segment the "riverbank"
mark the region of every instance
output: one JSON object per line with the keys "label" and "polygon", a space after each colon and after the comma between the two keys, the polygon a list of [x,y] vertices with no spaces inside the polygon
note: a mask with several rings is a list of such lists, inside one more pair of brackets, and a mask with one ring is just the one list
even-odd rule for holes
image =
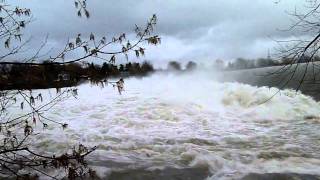
{"label": "riverbank", "polygon": [[[314,68],[310,65],[306,68],[307,64],[299,63],[301,64],[292,65],[291,67],[287,67],[286,71],[283,71],[283,66],[277,66],[261,68],[230,71],[223,71],[216,73],[217,80],[223,82],[238,82],[260,87],[266,86],[269,87],[275,87],[281,89],[289,89],[301,91],[302,93],[310,96],[314,98],[315,100],[320,101],[320,77],[318,76],[319,72],[319,68]],[[301,79],[304,75],[305,70],[306,71],[303,83],[301,83]],[[295,70],[295,74],[289,73]]]}
{"label": "riverbank", "polygon": [[135,76],[145,76],[154,71],[153,65],[147,62],[139,63],[132,63],[128,62],[130,63],[117,65],[105,63],[101,65],[93,64],[94,63],[83,65],[77,63],[71,64],[62,65],[50,63],[45,63],[38,65],[15,64],[13,65],[0,65],[0,90],[13,90],[17,89],[21,90],[26,89],[39,89],[58,88],[74,86],[78,85],[87,80],[93,82],[97,82],[105,79],[112,78],[121,78]]}

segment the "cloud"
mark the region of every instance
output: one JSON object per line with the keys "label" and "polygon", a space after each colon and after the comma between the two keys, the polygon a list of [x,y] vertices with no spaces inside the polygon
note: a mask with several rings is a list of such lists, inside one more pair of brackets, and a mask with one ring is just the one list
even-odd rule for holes
{"label": "cloud", "polygon": [[[192,1],[164,0],[142,0],[138,1],[124,0],[94,0],[88,1],[88,8],[91,14],[91,19],[86,19],[77,17],[73,1],[59,0],[52,1],[34,0],[23,1],[19,0],[15,0],[11,3],[31,8],[35,17],[35,21],[29,26],[25,33],[26,36],[33,36],[34,40],[32,46],[36,47],[43,38],[48,34],[50,35],[49,44],[54,44],[56,50],[65,43],[68,38],[76,36],[79,32],[85,35],[95,32],[99,36],[104,36],[111,37],[122,32],[131,33],[135,24],[143,25],[152,14],[157,14],[159,20],[156,31],[162,38],[162,44],[158,47],[148,47],[146,59],[159,64],[175,59],[185,61],[190,59],[207,61],[218,58],[227,59],[233,59],[239,57],[247,57],[251,58],[265,56],[267,51],[275,45],[271,39],[285,39],[292,36],[292,32],[282,31],[278,30],[287,28],[291,23],[290,18],[285,11],[293,10],[295,6],[300,6],[304,3],[300,0],[284,0],[277,4],[270,0],[240,0],[202,0]],[[293,32],[300,36],[299,32]]]}

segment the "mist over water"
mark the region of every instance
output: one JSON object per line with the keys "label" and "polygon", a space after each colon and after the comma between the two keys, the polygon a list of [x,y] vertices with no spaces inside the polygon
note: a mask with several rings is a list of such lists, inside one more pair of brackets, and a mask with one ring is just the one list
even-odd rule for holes
{"label": "mist over water", "polygon": [[[62,152],[76,144],[81,143],[90,146],[98,146],[97,150],[88,157],[89,164],[95,167],[101,177],[110,177],[114,179],[120,179],[121,175],[128,173],[134,177],[147,172],[176,172],[187,168],[188,172],[184,172],[186,178],[197,179],[201,178],[196,172],[202,171],[205,178],[212,179],[238,179],[249,173],[294,173],[320,175],[320,109],[319,103],[309,97],[291,90],[284,90],[269,101],[264,102],[276,92],[276,88],[258,87],[237,83],[224,83],[216,81],[214,73],[194,73],[186,74],[156,74],[143,78],[133,78],[125,79],[125,91],[121,96],[111,87],[102,88],[85,84],[78,87],[78,99],[71,98],[58,104],[52,108],[47,116],[52,119],[70,124],[64,132],[59,126],[49,126],[49,129],[35,136],[33,140],[38,148],[44,153],[51,152]],[[48,95],[56,90],[39,90]],[[155,173],[148,176],[154,179],[162,173]],[[42,132],[42,127],[38,126],[38,130]],[[169,171],[165,169],[174,169]]]}

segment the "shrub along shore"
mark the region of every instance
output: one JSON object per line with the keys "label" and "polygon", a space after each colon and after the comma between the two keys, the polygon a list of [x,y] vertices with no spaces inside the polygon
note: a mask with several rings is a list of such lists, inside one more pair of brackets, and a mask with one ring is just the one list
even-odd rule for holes
{"label": "shrub along shore", "polygon": [[39,65],[14,64],[12,65],[0,65],[0,90],[23,89],[36,89],[57,88],[74,86],[79,84],[87,80],[96,81],[100,81],[107,78],[127,77],[132,76],[143,76],[154,71],[153,65],[147,62],[139,63],[130,63],[117,65],[106,63],[99,65],[91,63],[83,64],[79,64],[77,63],[61,65],[44,62],[43,64]]}

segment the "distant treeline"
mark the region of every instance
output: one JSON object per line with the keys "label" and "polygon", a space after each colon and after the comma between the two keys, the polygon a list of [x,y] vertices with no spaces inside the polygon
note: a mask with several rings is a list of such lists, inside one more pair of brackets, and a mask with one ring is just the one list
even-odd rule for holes
{"label": "distant treeline", "polygon": [[[237,58],[236,60],[228,62],[220,59],[213,61],[211,68],[208,64],[204,67],[207,69],[224,70],[235,70],[248,69],[259,68],[275,66],[281,66],[290,64],[295,63],[305,63],[309,61],[310,61],[310,57],[306,56],[305,57],[300,59],[298,62],[294,61],[291,59],[287,58],[283,58],[279,60],[275,60],[271,58],[263,58],[253,59]],[[188,71],[196,69],[198,65],[195,61],[190,61],[183,67],[180,62],[174,61],[170,61],[168,64],[167,70],[184,71]],[[312,59],[313,62],[320,62],[320,57],[315,55]]]}
{"label": "distant treeline", "polygon": [[15,64],[13,65],[0,65],[0,89],[26,89],[45,88],[58,87],[73,86],[78,84],[78,83],[87,79],[94,80],[100,80],[105,78],[114,77],[142,76],[154,71],[153,65],[147,62],[139,63],[129,63],[117,65],[106,63],[99,65],[91,63],[81,64],[76,63],[60,65],[47,62],[42,63],[44,64],[38,65]]}
{"label": "distant treeline", "polygon": [[[48,62],[44,62],[40,65],[25,65],[27,64],[0,65],[0,90],[7,89],[26,89],[47,88],[58,87],[73,86],[78,84],[82,81],[89,79],[92,81],[97,81],[112,77],[143,76],[155,70],[152,64],[148,62],[138,63],[130,63],[116,65],[108,63],[104,63],[100,65],[92,63],[82,63],[84,64],[74,63],[61,65]],[[276,60],[269,58],[249,59],[239,58],[233,61],[225,63],[227,61],[219,60],[215,60],[213,63],[211,68],[218,70],[235,70],[267,67],[274,66],[280,66],[293,63],[291,59],[284,58],[280,60]],[[167,67],[167,71],[173,71],[186,72],[195,70],[198,66],[196,62],[190,60],[183,68],[180,62],[176,61],[170,61]],[[301,59],[298,63],[304,63],[311,58],[306,57]],[[320,56],[315,56],[312,60],[315,62],[320,61]]]}
{"label": "distant treeline", "polygon": [[193,62],[194,61],[189,61],[186,65],[184,69],[183,68],[180,62],[175,61],[171,61],[168,63],[167,70],[170,71],[183,71],[181,70],[187,71],[191,71],[196,69],[197,67],[197,63]]}
{"label": "distant treeline", "polygon": [[[310,59],[310,57],[306,56],[302,58],[300,58],[298,62],[295,62],[292,59],[288,58],[283,58],[280,60],[275,60],[271,58],[267,58],[249,59],[239,58],[234,61],[230,62],[226,65],[223,64],[223,61],[219,60],[216,61],[216,64],[221,67],[222,67],[226,70],[232,70],[245,69],[258,68],[274,66],[281,66],[290,64],[295,63],[305,63],[309,61]],[[320,61],[320,57],[318,56],[314,56],[312,59],[313,62],[318,62]]]}

